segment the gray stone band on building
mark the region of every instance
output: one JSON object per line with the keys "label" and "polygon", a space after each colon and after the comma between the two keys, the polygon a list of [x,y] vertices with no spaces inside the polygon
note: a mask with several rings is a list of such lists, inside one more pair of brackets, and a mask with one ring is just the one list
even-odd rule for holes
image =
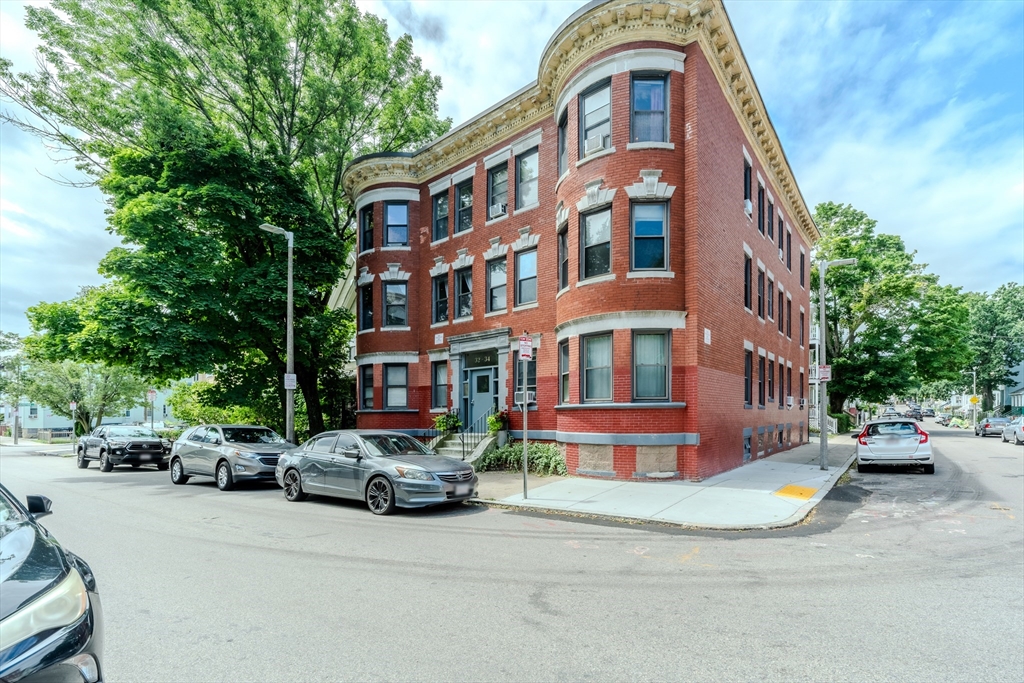
{"label": "gray stone band on building", "polygon": [[[530,430],[529,435],[531,440],[555,441],[565,443],[608,445],[665,446],[690,445],[699,445],[701,436],[697,433],[680,433],[638,434],[568,432],[544,430]],[[522,430],[510,430],[510,435],[514,438],[522,439]]]}

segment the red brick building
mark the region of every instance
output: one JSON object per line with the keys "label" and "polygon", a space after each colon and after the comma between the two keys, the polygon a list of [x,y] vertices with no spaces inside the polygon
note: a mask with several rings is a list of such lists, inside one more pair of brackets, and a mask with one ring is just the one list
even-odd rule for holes
{"label": "red brick building", "polygon": [[454,408],[468,425],[493,409],[510,408],[514,435],[523,423],[512,393],[524,384],[515,341],[525,330],[534,338],[535,360],[526,372],[526,390],[536,392],[528,423],[531,438],[558,442],[572,474],[619,478],[704,478],[806,439],[809,249],[818,236],[720,0],[648,3],[624,0],[590,3],[571,16],[552,37],[540,58],[537,81],[414,153],[370,155],[354,160],[343,178],[360,220],[357,265],[357,357],[361,428],[426,429],[436,414]]}

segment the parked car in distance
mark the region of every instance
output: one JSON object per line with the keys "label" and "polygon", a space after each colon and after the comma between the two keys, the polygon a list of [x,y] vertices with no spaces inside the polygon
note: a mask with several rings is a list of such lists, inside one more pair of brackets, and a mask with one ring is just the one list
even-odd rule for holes
{"label": "parked car in distance", "polygon": [[376,430],[327,431],[314,437],[300,447],[281,456],[276,469],[277,482],[283,487],[286,499],[293,502],[304,500],[310,493],[365,501],[371,512],[377,515],[390,514],[397,507],[414,508],[467,500],[476,494],[478,478],[471,465],[458,460],[441,456],[411,437],[402,433]]}
{"label": "parked car in distance", "polygon": [[192,476],[214,477],[219,490],[226,491],[232,489],[236,483],[244,481],[274,481],[275,469],[281,453],[296,446],[266,427],[250,425],[202,425],[185,430],[173,444],[170,459],[171,481],[177,485],[186,484]]}
{"label": "parked car in distance", "polygon": [[93,683],[102,680],[102,611],[94,575],[86,562],[64,548],[37,520],[50,512],[51,502],[46,496],[27,495],[27,506],[23,506],[6,488],[0,485],[0,637],[0,681],[17,681],[24,683],[51,681],[83,681]]}
{"label": "parked car in distance", "polygon": [[926,408],[921,411],[923,417],[935,417],[936,415],[934,409],[930,408]]}
{"label": "parked car in distance", "polygon": [[923,421],[923,417],[922,412],[918,409],[914,409],[912,408],[905,413],[905,417],[919,421]]}
{"label": "parked car in distance", "polygon": [[951,414],[945,413],[940,413],[936,416],[935,421],[936,423],[944,426],[948,425],[951,418]]}
{"label": "parked car in distance", "polygon": [[137,426],[109,425],[98,427],[80,439],[77,450],[77,466],[81,469],[87,468],[91,460],[98,460],[102,472],[110,472],[114,466],[125,464],[138,468],[142,465],[156,465],[159,470],[168,469],[167,459],[171,448],[171,442],[162,438],[149,427]]}
{"label": "parked car in distance", "polygon": [[1011,441],[1016,445],[1024,445],[1024,416],[1019,416],[1007,424],[1003,429],[1001,434],[1003,442]]}
{"label": "parked car in distance", "polygon": [[900,413],[898,412],[894,406],[886,406],[883,410],[880,416],[881,419],[893,418],[900,417]]}
{"label": "parked car in distance", "polygon": [[991,418],[979,418],[975,430],[975,435],[983,437],[991,435],[1002,435],[1003,430],[1010,421],[1010,418],[1000,417],[993,417]]}
{"label": "parked car in distance", "polygon": [[857,457],[858,471],[863,471],[872,465],[891,466],[922,466],[927,474],[934,474],[934,459],[928,433],[920,429],[916,422],[908,419],[875,420],[866,423],[860,433],[851,436],[857,440]]}

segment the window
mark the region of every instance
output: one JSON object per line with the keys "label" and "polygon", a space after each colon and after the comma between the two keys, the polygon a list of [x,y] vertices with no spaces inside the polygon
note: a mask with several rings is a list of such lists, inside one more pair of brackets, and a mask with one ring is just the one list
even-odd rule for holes
{"label": "window", "polygon": [[769,201],[768,203],[767,218],[767,235],[769,240],[774,241],[774,207],[773,202]]}
{"label": "window", "polygon": [[448,321],[449,317],[449,301],[448,278],[447,273],[433,278],[432,283],[433,314],[432,319],[434,323],[439,323]]}
{"label": "window", "polygon": [[666,269],[665,246],[667,204],[663,203],[643,204],[632,204],[632,270],[662,270]]}
{"label": "window", "polygon": [[799,375],[800,386],[799,387],[800,408],[802,411],[805,398],[805,387],[804,372],[801,371]]}
{"label": "window", "polygon": [[456,186],[456,195],[457,213],[455,229],[456,233],[463,232],[472,229],[472,211],[473,203],[472,180],[468,180]]}
{"label": "window", "polygon": [[787,397],[792,397],[792,388],[791,384],[792,378],[792,368],[787,366]]}
{"label": "window", "polygon": [[758,360],[758,403],[759,407],[765,407],[765,372],[766,368],[765,366],[766,360],[765,356],[759,355]]}
{"label": "window", "polygon": [[359,307],[359,330],[373,330],[373,294],[371,285],[360,286]]}
{"label": "window", "polygon": [[568,404],[570,399],[569,350],[568,340],[559,343],[559,371],[560,381],[559,402],[563,404]]}
{"label": "window", "polygon": [[315,438],[307,448],[307,450],[324,453],[330,453],[336,440],[336,435],[332,434],[327,436]]}
{"label": "window", "polygon": [[787,269],[791,272],[792,240],[792,232],[787,230],[786,241],[786,265]]}
{"label": "window", "polygon": [[373,203],[361,209],[360,215],[360,251],[365,251],[373,249]]}
{"label": "window", "polygon": [[610,84],[607,83],[581,97],[580,111],[582,115],[581,134],[581,149],[580,158],[596,151],[610,147],[611,130],[610,125]]}
{"label": "window", "polygon": [[34,404],[30,404],[29,411],[29,417],[34,418],[38,417],[38,406]]}
{"label": "window", "polygon": [[384,283],[384,294],[385,314],[384,327],[408,327],[407,296],[407,283]]}
{"label": "window", "polygon": [[431,365],[432,388],[431,395],[431,408],[447,408],[448,404],[448,372],[447,361],[434,361]]}
{"label": "window", "polygon": [[799,344],[802,348],[804,346],[805,336],[805,314],[802,310],[799,315],[800,326],[799,335]]}
{"label": "window", "polygon": [[745,406],[752,406],[752,384],[753,362],[753,352],[750,350],[745,350],[744,357],[744,402]]}
{"label": "window", "polygon": [[759,269],[758,271],[757,288],[757,314],[759,318],[764,318],[765,310],[764,302],[765,292],[765,275],[764,271]]}
{"label": "window", "polygon": [[508,164],[506,163],[488,170],[488,219],[494,219],[507,214],[508,168]]}
{"label": "window", "polygon": [[470,267],[455,272],[456,313],[455,318],[458,319],[472,316],[472,275]]}
{"label": "window", "polygon": [[778,332],[783,334],[784,328],[784,296],[783,292],[780,287],[778,294],[778,308],[777,312],[778,320]]}
{"label": "window", "polygon": [[567,142],[568,128],[568,109],[563,113],[558,125],[558,171],[559,177],[566,172],[568,167],[567,162],[567,152],[568,146]]}
{"label": "window", "polygon": [[612,397],[612,335],[606,335],[583,337],[583,395],[584,401],[611,401]]}
{"label": "window", "polygon": [[407,408],[407,392],[408,366],[404,364],[385,364],[383,368],[384,372],[384,385],[385,409]]}
{"label": "window", "polygon": [[605,210],[586,215],[581,218],[583,238],[582,251],[582,270],[581,279],[602,275],[610,272],[611,209]]}
{"label": "window", "polygon": [[488,312],[502,310],[506,310],[506,286],[507,282],[506,261],[503,257],[487,262],[487,283],[488,291],[487,308]]}
{"label": "window", "polygon": [[559,271],[559,290],[569,287],[568,276],[568,227],[566,224],[558,234],[558,249]]}
{"label": "window", "polygon": [[767,317],[770,319],[774,319],[774,281],[769,278],[767,284],[767,293],[766,297],[767,309]]}
{"label": "window", "polygon": [[408,202],[397,203],[385,202],[385,246],[408,246]]}
{"label": "window", "polygon": [[783,248],[784,244],[783,239],[783,230],[784,222],[780,212],[778,219],[778,228],[777,232],[778,238],[778,243],[780,250],[780,259],[781,257],[781,252]]}
{"label": "window", "polygon": [[537,250],[531,250],[516,254],[516,306],[537,301]]}
{"label": "window", "polygon": [[744,158],[744,180],[743,197],[745,201],[750,201],[752,198],[752,168],[749,162]]}
{"label": "window", "polygon": [[538,150],[535,148],[517,157],[516,176],[516,208],[519,209],[539,204],[538,180],[539,176],[539,161]]}
{"label": "window", "polygon": [[778,366],[778,404],[781,409],[784,405],[785,401],[784,394],[784,364],[780,358]]}
{"label": "window", "polygon": [[791,330],[792,314],[792,300],[787,298],[786,307],[786,334],[787,338],[792,338]]}
{"label": "window", "polygon": [[[523,392],[522,361],[517,352],[513,352],[513,371],[515,392]],[[526,391],[535,393],[537,388],[536,371],[536,352],[534,358],[527,361],[526,384]]]}
{"label": "window", "polygon": [[448,237],[449,198],[447,190],[433,197],[433,222],[432,241],[437,241]]}
{"label": "window", "polygon": [[757,196],[758,205],[757,209],[758,215],[757,223],[759,232],[763,235],[765,234],[765,194],[764,187],[759,184],[758,187],[758,198]]}
{"label": "window", "polygon": [[775,361],[769,358],[767,369],[767,402],[769,403],[773,402],[775,393],[774,388]]}
{"label": "window", "polygon": [[632,78],[632,107],[631,140],[635,142],[664,142],[666,138],[666,77],[662,75],[639,75]]}
{"label": "window", "polygon": [[360,408],[366,410],[372,410],[374,405],[373,388],[373,365],[364,365],[360,367],[360,383],[361,387],[360,400]]}
{"label": "window", "polygon": [[635,332],[633,336],[633,395],[636,400],[668,400],[668,334],[663,332]]}
{"label": "window", "polygon": [[799,262],[799,278],[800,286],[803,287],[805,286],[804,275],[805,277],[805,254],[801,251]]}
{"label": "window", "polygon": [[752,308],[752,260],[750,256],[745,256],[744,263],[744,307],[749,310]]}

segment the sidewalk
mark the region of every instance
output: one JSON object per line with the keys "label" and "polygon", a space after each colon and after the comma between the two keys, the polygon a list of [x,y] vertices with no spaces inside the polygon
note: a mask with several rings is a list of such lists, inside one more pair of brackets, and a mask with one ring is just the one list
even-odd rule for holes
{"label": "sidewalk", "polygon": [[817,441],[759,460],[702,481],[634,482],[578,478],[530,477],[527,500],[522,499],[522,473],[484,473],[480,475],[478,502],[527,509],[671,524],[708,529],[744,529],[784,527],[799,523],[820,502],[852,462],[855,455],[854,446],[841,436],[829,445],[827,472],[819,469],[819,446]]}

